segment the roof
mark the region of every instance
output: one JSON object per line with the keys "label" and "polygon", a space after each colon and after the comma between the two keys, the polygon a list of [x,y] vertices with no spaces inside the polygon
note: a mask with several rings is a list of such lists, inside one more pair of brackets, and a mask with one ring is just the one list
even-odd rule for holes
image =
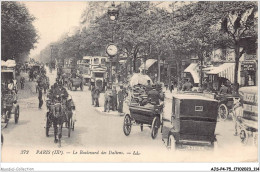
{"label": "roof", "polygon": [[147,70],[156,62],[158,61],[154,59],[147,59],[149,60],[145,60],[147,61],[141,65],[139,69],[142,70],[140,69],[144,69],[144,64],[145,66],[146,71]]}
{"label": "roof", "polygon": [[222,77],[226,78],[232,82],[234,82],[234,75],[235,63],[223,63],[225,64],[221,64],[220,66],[212,68],[213,69],[206,73],[207,74],[216,74],[220,77]]}
{"label": "roof", "polygon": [[198,64],[196,63],[191,63],[184,71],[184,72],[188,72],[191,73],[192,77],[193,77],[194,83],[199,83],[199,73],[197,71]]}
{"label": "roof", "polygon": [[191,99],[198,100],[204,100],[217,102],[217,100],[202,96],[203,95],[199,95],[185,94],[177,94],[173,95],[174,98],[181,99],[186,99],[193,100]]}

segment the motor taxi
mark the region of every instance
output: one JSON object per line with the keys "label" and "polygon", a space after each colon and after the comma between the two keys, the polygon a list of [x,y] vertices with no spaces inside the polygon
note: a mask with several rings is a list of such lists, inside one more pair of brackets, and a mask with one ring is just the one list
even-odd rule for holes
{"label": "motor taxi", "polygon": [[163,119],[162,134],[162,139],[168,148],[173,150],[176,149],[198,149],[213,148],[216,140],[215,130],[217,121],[218,111],[218,101],[214,99],[203,96],[199,94],[182,94],[178,93],[173,96],[172,101],[171,107],[172,111],[171,114],[164,113]]}

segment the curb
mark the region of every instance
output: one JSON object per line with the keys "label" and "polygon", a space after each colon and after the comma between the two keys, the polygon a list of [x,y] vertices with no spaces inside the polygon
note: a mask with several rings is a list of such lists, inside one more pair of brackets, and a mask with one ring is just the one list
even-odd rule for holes
{"label": "curb", "polygon": [[94,107],[95,111],[96,111],[101,114],[105,115],[109,115],[113,116],[122,117],[126,114],[125,113],[121,113],[121,114],[117,112],[118,113],[110,113],[112,112],[116,112],[114,111],[108,112],[104,112],[101,110],[99,109],[103,108],[102,109],[105,107]]}

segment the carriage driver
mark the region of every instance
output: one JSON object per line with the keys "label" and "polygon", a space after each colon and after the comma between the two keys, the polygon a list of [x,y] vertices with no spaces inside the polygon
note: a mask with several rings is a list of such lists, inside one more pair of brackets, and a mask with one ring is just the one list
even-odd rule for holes
{"label": "carriage driver", "polygon": [[148,99],[150,103],[154,105],[158,105],[160,104],[160,100],[163,100],[163,96],[159,93],[160,92],[156,90],[156,86],[154,85],[152,85],[152,91],[151,89],[148,93]]}
{"label": "carriage driver", "polygon": [[59,96],[63,95],[63,97],[62,98],[66,100],[67,100],[68,96],[68,92],[67,91],[62,85],[59,81],[57,84],[58,85],[54,91],[54,95],[61,95]]}

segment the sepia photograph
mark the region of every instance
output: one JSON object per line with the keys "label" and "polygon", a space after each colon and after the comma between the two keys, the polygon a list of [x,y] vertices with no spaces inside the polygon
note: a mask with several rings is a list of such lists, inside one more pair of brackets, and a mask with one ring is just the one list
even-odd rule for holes
{"label": "sepia photograph", "polygon": [[[1,1],[1,163],[69,163],[73,162],[90,163],[161,163],[165,162],[170,163],[255,163],[259,161],[258,156],[258,1],[253,1]],[[256,168],[251,171],[260,171]]]}

